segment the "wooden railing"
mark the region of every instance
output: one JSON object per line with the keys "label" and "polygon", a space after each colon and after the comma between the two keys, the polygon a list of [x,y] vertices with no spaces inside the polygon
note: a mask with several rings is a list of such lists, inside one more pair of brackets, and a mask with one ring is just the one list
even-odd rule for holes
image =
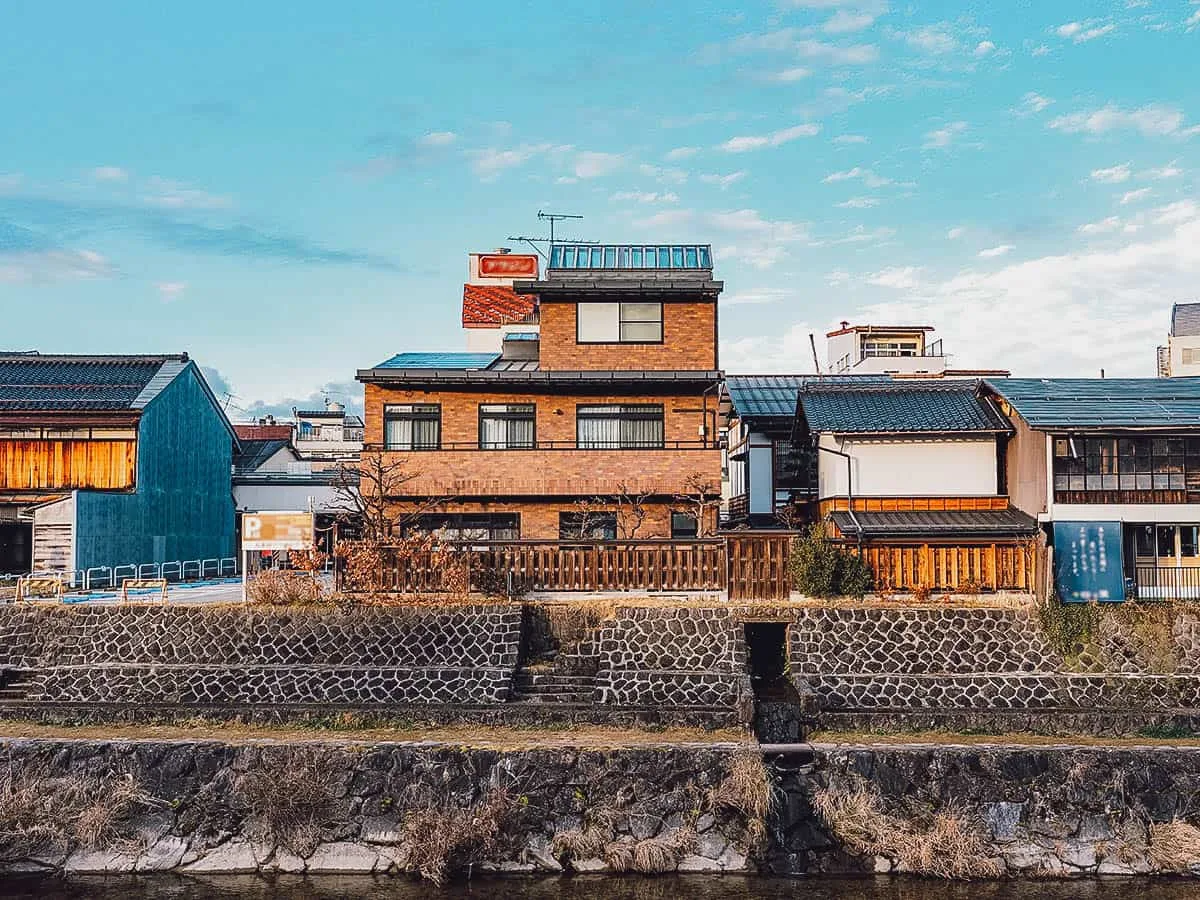
{"label": "wooden railing", "polygon": [[521,541],[498,543],[473,543],[439,551],[406,555],[389,547],[383,551],[383,590],[399,592],[439,592],[454,578],[447,578],[446,570],[454,568],[470,573],[471,590],[522,592],[530,591],[597,592],[643,591],[658,592],[719,591],[726,589],[727,560],[724,539],[698,540],[572,542],[546,541]]}
{"label": "wooden railing", "polygon": [[729,565],[729,599],[737,601],[744,600],[787,600],[791,590],[788,575],[788,562],[791,543],[795,535],[785,532],[727,537]]}
{"label": "wooden railing", "polygon": [[[1036,549],[1032,542],[950,545],[910,544],[868,544],[861,549],[862,556],[875,573],[876,586],[905,591],[923,587],[933,591],[974,592],[981,590],[1033,591],[1036,584]],[[847,548],[854,549],[853,543],[847,543]]]}

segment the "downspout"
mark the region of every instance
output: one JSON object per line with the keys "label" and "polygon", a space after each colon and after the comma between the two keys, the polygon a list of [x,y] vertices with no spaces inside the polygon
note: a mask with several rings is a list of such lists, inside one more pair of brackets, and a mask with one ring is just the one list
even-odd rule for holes
{"label": "downspout", "polygon": [[852,457],[843,451],[821,446],[818,439],[816,445],[817,451],[822,451],[836,455],[846,460],[847,474],[848,514],[857,531],[857,542],[860,552],[860,557],[863,543],[862,527],[854,515],[853,504]]}

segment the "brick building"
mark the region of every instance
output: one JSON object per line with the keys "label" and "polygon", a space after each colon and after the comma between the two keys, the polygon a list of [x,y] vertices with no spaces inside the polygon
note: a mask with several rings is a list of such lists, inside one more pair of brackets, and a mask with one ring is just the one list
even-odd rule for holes
{"label": "brick building", "polygon": [[[714,531],[722,466],[716,431],[718,372],[717,303],[723,284],[714,280],[709,246],[553,245],[545,274],[501,285],[505,293],[531,301],[518,330],[508,323],[499,337],[500,350],[463,353],[402,353],[357,375],[365,387],[365,453],[380,453],[403,467],[404,481],[391,500],[418,508],[439,501],[413,524],[475,539],[685,538]],[[465,290],[464,303],[478,303],[478,290]],[[472,274],[488,267],[486,258],[472,261]]]}

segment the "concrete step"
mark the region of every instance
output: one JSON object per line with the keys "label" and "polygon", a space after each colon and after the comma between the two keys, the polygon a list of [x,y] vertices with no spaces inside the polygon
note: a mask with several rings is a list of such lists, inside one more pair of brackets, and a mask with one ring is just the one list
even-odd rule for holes
{"label": "concrete step", "polygon": [[590,687],[594,684],[595,678],[591,676],[554,673],[541,673],[517,672],[514,676],[514,683],[523,686],[541,686]]}
{"label": "concrete step", "polygon": [[559,693],[546,693],[526,694],[519,691],[514,691],[511,702],[529,705],[590,705],[592,701],[592,695],[591,691],[583,692]]}

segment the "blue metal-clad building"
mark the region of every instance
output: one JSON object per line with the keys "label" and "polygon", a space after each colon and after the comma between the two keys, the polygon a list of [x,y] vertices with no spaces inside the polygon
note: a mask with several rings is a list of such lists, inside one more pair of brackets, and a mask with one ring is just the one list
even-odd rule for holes
{"label": "blue metal-clad building", "polygon": [[25,354],[0,357],[0,508],[10,507],[9,520],[31,530],[26,570],[84,570],[95,567],[227,558],[235,555],[235,521],[231,476],[236,434],[195,362],[185,355],[85,357]]}

